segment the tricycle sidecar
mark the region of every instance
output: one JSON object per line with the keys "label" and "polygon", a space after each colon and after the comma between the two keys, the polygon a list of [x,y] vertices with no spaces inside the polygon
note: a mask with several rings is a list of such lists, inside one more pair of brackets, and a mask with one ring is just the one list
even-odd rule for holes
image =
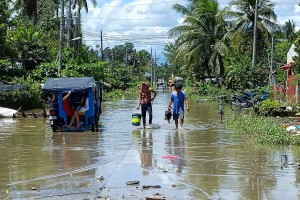
{"label": "tricycle sidecar", "polygon": [[[48,78],[44,84],[42,88],[45,94],[52,94],[52,99],[50,104],[49,115],[49,119],[51,127],[53,132],[62,131],[84,131],[89,130],[93,131],[98,130],[99,117],[101,113],[102,91],[101,84],[95,81],[93,77],[68,77],[66,78]],[[83,92],[87,94],[89,109],[84,113],[86,114],[80,117],[81,128],[69,128],[68,125],[70,122],[72,116],[69,116],[66,111],[63,104],[63,96],[70,92],[71,91],[70,97],[68,100],[69,105],[74,109],[80,105],[81,95]]]}

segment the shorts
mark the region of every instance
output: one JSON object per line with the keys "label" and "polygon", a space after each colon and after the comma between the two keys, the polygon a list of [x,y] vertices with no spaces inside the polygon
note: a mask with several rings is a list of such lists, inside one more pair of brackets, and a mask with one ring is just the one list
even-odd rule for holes
{"label": "shorts", "polygon": [[178,114],[173,114],[173,120],[175,120],[182,119],[183,121],[184,117],[184,113],[176,113]]}

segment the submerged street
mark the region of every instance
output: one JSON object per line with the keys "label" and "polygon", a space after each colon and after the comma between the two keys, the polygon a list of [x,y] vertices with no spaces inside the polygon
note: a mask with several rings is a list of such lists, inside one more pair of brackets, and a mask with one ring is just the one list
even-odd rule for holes
{"label": "submerged street", "polygon": [[[0,167],[0,199],[144,199],[155,196],[169,199],[299,199],[299,170],[297,166],[300,154],[299,147],[264,146],[249,144],[221,123],[218,113],[218,105],[213,103],[199,103],[195,101],[190,101],[190,112],[186,113],[184,130],[175,130],[173,119],[169,124],[164,118],[164,113],[168,105],[170,94],[159,91],[157,97],[153,103],[153,123],[161,127],[157,129],[142,129],[131,125],[131,116],[136,110],[137,99],[103,103],[103,112],[100,118],[100,132],[64,132],[52,133],[46,119],[0,119],[0,148],[1,152]],[[225,107],[225,120],[232,111]],[[139,184],[127,185],[127,181],[139,181]],[[287,162],[281,158],[286,154],[288,158]]]}

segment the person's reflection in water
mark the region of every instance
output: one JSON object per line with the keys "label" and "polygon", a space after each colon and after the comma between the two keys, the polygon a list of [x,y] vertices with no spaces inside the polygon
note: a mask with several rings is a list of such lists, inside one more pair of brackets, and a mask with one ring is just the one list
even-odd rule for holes
{"label": "person's reflection in water", "polygon": [[175,159],[171,159],[171,163],[177,166],[177,170],[176,173],[182,173],[183,167],[186,165],[185,160],[185,142],[184,133],[183,135],[180,131],[176,130],[172,138],[172,135],[170,135],[166,138],[168,138],[166,142],[166,147],[170,147],[169,148],[166,152],[170,155],[177,156],[179,157]]}
{"label": "person's reflection in water", "polygon": [[179,156],[179,159],[176,159],[174,164],[177,165],[177,173],[182,173],[183,166],[185,166],[186,165],[184,155],[185,157],[185,141],[184,134],[178,131],[176,131],[174,135],[174,147],[175,147],[173,151],[174,151],[174,154]]}
{"label": "person's reflection in water", "polygon": [[[152,163],[153,153],[153,143],[152,130],[148,130],[145,129],[141,130],[142,142],[141,159],[141,163],[143,168],[148,169],[152,169],[153,165],[152,167],[153,161]],[[144,173],[146,173],[145,171]]]}
{"label": "person's reflection in water", "polygon": [[97,157],[97,152],[89,150],[95,148],[98,144],[99,134],[85,134],[84,140],[82,137],[82,133],[74,133],[60,133],[52,135],[52,147],[51,158],[53,161],[53,167],[58,166],[59,169],[66,171],[78,168],[79,167],[88,166],[94,162],[91,160]]}

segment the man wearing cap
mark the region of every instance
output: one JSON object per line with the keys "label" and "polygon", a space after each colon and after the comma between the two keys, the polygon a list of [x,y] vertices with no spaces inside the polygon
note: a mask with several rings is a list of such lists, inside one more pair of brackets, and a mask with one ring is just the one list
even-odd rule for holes
{"label": "man wearing cap", "polygon": [[171,109],[172,102],[173,104],[173,119],[175,122],[176,129],[178,129],[178,121],[180,118],[180,125],[181,129],[183,128],[184,118],[184,102],[185,102],[187,107],[186,108],[188,112],[189,110],[189,102],[186,94],[183,90],[182,92],[182,86],[180,83],[176,83],[175,86],[175,91],[173,91],[171,95],[171,99],[168,105],[168,109]]}

